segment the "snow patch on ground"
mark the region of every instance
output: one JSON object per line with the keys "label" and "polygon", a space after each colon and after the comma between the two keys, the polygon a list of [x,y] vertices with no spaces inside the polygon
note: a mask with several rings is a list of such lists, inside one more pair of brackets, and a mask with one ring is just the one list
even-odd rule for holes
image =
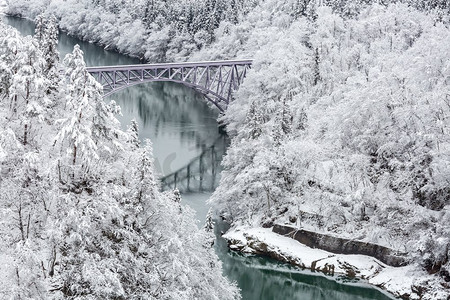
{"label": "snow patch on ground", "polygon": [[418,278],[433,280],[430,276],[418,266],[414,265],[410,265],[403,267],[391,267],[372,257],[361,255],[352,255],[336,254],[322,250],[308,247],[291,238],[282,236],[275,233],[269,228],[253,228],[239,227],[226,233],[223,237],[231,243],[230,248],[248,253],[265,253],[271,256],[298,266],[320,272],[339,274],[344,274],[348,276],[354,276],[365,280],[369,283],[382,288],[396,296],[410,295],[410,299],[419,299],[419,297],[412,292],[412,287]]}
{"label": "snow patch on ground", "polygon": [[4,253],[0,252],[0,294],[1,296],[7,287],[7,283],[11,280],[11,275],[9,271],[12,268],[8,267],[10,266],[14,263],[11,257],[7,255]]}
{"label": "snow patch on ground", "polygon": [[5,0],[0,0],[0,14],[2,14],[6,11],[7,5]]}

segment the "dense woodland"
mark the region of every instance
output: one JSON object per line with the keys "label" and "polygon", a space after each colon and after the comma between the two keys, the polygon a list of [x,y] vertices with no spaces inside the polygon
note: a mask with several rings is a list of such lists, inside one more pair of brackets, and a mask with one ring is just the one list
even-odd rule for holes
{"label": "dense woodland", "polygon": [[161,193],[154,172],[151,143],[140,144],[137,125],[133,122],[127,131],[122,131],[115,116],[121,109],[113,102],[106,104],[102,97],[101,86],[87,73],[82,52],[78,46],[60,62],[56,51],[57,23],[37,17],[35,37],[23,37],[15,30],[0,23],[0,296],[3,299],[239,299],[238,289],[221,276],[221,264],[211,247],[213,232],[197,228],[193,210],[180,204],[179,193]]}
{"label": "dense woodland", "polygon": [[63,1],[53,1],[43,4],[38,1],[15,1],[10,4],[10,13],[32,17],[44,11],[57,17],[61,30],[149,61],[195,60],[237,58],[254,58],[253,67],[223,118],[233,141],[225,158],[222,180],[211,201],[233,226],[270,226],[275,223],[286,223],[305,228],[383,245],[405,253],[411,263],[419,265],[435,277],[433,282],[425,282],[416,277],[413,289],[419,289],[424,299],[439,299],[450,293],[450,59],[449,1],[423,1],[419,0],[391,1],[299,1],[295,0],[187,1]]}
{"label": "dense woodland", "polygon": [[[288,24],[303,18],[315,19],[317,5],[327,5],[333,8],[335,12],[346,18],[356,16],[360,10],[372,3],[388,4],[402,2],[422,10],[437,10],[444,15],[449,15],[450,4],[449,0],[356,0],[352,1],[338,0],[284,0],[280,1],[242,0],[78,0],[49,0],[13,1],[7,0],[9,6],[8,12],[13,15],[25,16],[34,19],[36,15],[44,11],[57,17],[61,29],[82,39],[95,42],[123,53],[138,57],[146,61],[154,62],[187,60],[195,53],[218,40],[224,35],[236,34],[238,38],[253,30],[252,18],[257,17],[256,12],[262,13],[266,18],[259,20],[265,24],[278,26],[282,23]],[[233,52],[225,51],[232,45],[228,45],[226,49],[217,51],[214,56],[233,58]],[[254,46],[239,44],[236,39],[235,50],[246,48],[252,51],[258,50]],[[271,36],[270,35],[260,36],[261,42],[265,41]],[[269,10],[261,11],[262,6]],[[240,32],[232,32],[238,28]]]}
{"label": "dense woodland", "polygon": [[315,231],[380,244],[407,254],[410,263],[419,265],[435,276],[435,281],[429,282],[416,278],[412,289],[426,299],[446,299],[450,294],[450,82],[450,32],[447,11],[438,9],[422,11],[405,4],[382,5],[374,4],[361,9],[356,16],[346,16],[330,7],[318,7],[311,18],[307,16],[288,23],[283,13],[272,15],[270,7],[281,1],[267,1],[248,15],[247,21],[230,29],[231,35],[225,35],[204,52],[213,55],[239,35],[244,46],[237,50],[229,48],[237,56],[255,57],[254,65],[222,120],[228,124],[228,131],[234,138],[225,158],[221,184],[211,199],[235,226],[271,226],[275,223],[285,223]]}

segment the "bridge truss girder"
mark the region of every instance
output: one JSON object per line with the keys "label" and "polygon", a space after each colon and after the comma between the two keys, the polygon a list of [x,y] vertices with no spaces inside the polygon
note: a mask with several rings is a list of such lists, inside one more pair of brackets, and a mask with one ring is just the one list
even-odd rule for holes
{"label": "bridge truss girder", "polygon": [[234,61],[200,62],[130,65],[118,66],[93,67],[87,68],[88,72],[103,86],[104,97],[108,96],[118,91],[134,85],[150,82],[175,82],[185,85],[198,91],[202,94],[221,111],[225,111],[232,98],[232,93],[238,89],[251,65],[252,60],[234,60]]}

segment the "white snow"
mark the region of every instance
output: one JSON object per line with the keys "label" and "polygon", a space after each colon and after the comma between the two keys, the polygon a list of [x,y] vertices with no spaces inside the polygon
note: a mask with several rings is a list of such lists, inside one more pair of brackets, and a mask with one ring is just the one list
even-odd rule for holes
{"label": "white snow", "polygon": [[263,244],[267,245],[267,252],[275,253],[298,265],[310,269],[314,264],[316,270],[333,265],[335,274],[347,274],[345,266],[349,266],[356,271],[356,277],[366,280],[370,284],[380,287],[397,296],[405,294],[411,294],[411,299],[415,299],[415,296],[410,289],[417,278],[430,278],[418,265],[410,265],[403,267],[392,267],[387,265],[372,257],[361,255],[348,255],[331,253],[323,250],[311,248],[302,244],[291,238],[282,236],[272,232],[270,228],[253,228],[239,227],[226,233],[223,238],[238,244],[230,248],[239,248],[243,247],[243,252],[254,253],[255,244]]}
{"label": "white snow", "polygon": [[5,12],[7,5],[5,0],[0,0],[0,14],[3,14]]}
{"label": "white snow", "polygon": [[[378,244],[406,253],[420,263],[429,256],[435,258],[448,254],[450,215],[444,193],[437,205],[431,196],[426,201],[413,194],[434,195],[447,191],[450,174],[449,107],[446,101],[449,75],[448,60],[450,51],[448,21],[439,22],[438,12],[423,12],[407,4],[370,5],[360,11],[357,18],[339,15],[330,7],[322,6],[315,11],[314,24],[304,17],[293,18],[292,9],[282,7],[287,0],[242,1],[255,4],[237,25],[224,22],[216,29],[213,44],[207,43],[209,28],[203,28],[193,36],[177,30],[169,17],[164,27],[144,23],[144,15],[134,16],[133,1],[124,2],[115,13],[107,12],[104,5],[90,5],[90,1],[68,0],[64,6],[47,4],[40,0],[26,1],[9,1],[8,10],[33,19],[35,12],[45,10],[63,18],[59,28],[89,40],[113,45],[122,52],[154,61],[164,59],[173,61],[253,57],[253,65],[222,120],[233,139],[224,162],[221,184],[212,197],[211,204],[231,218],[235,224],[260,224],[286,221],[307,229]],[[262,246],[298,265],[318,268],[334,265],[334,271],[344,273],[349,266],[357,271],[357,275],[398,295],[411,293],[411,286],[426,281],[422,286],[433,291],[448,285],[437,275],[433,278],[414,265],[402,268],[391,268],[372,258],[355,255],[338,255],[306,247],[261,228],[249,229],[241,228],[227,234],[228,238],[238,240],[246,252]],[[169,1],[174,4],[174,16],[183,15],[185,2]],[[352,2],[331,1],[340,9],[355,8]],[[430,293],[430,299],[447,299]],[[199,5],[198,17],[206,12]],[[0,9],[5,9],[5,0],[0,0]],[[448,261],[442,268],[449,270]],[[71,17],[86,14],[86,18]]]}
{"label": "white snow", "polygon": [[[99,299],[118,297],[128,299],[135,296],[146,299],[155,297],[169,299],[240,299],[239,288],[224,277],[219,259],[210,245],[214,234],[197,228],[193,210],[181,205],[176,193],[159,191],[153,163],[151,142],[139,146],[137,125],[123,132],[115,115],[118,110],[113,101],[108,104],[103,100],[101,88],[86,71],[83,54],[78,45],[65,58],[62,64],[57,63],[56,43],[57,39],[56,24],[53,19],[40,16],[36,20],[36,37],[23,37],[14,29],[0,22],[0,61],[2,80],[10,89],[0,89],[0,99],[16,98],[12,106],[0,100],[0,160],[2,169],[0,175],[0,299],[43,299],[64,298],[49,290],[64,281],[70,289],[80,287],[77,278],[81,278],[90,288],[80,293]],[[80,178],[88,178],[93,192],[81,190],[74,193],[65,186],[79,186]],[[125,229],[127,238],[109,239],[119,232],[117,225]],[[30,181],[46,183],[23,185],[23,174],[30,174]],[[76,264],[70,265],[72,253],[81,257]],[[99,253],[113,244],[117,246],[116,250]],[[136,285],[130,289],[126,286],[136,279]],[[66,165],[68,154],[71,162],[70,169]],[[57,281],[47,281],[53,274]],[[26,212],[28,223],[22,222]],[[95,246],[79,246],[93,242]],[[98,134],[100,126],[105,134]],[[77,244],[72,252],[73,243]],[[139,192],[130,190],[139,188]]]}

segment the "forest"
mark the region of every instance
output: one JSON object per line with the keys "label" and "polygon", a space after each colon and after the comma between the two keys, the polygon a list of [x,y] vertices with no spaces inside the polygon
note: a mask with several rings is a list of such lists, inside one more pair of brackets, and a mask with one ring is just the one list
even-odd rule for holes
{"label": "forest", "polygon": [[238,288],[221,275],[221,264],[210,244],[215,235],[207,228],[198,229],[192,209],[180,204],[179,194],[175,192],[161,193],[154,171],[151,141],[139,142],[137,124],[131,123],[127,131],[122,131],[116,116],[121,110],[114,102],[106,103],[102,96],[102,87],[87,73],[82,51],[77,47],[60,62],[56,48],[58,29],[54,20],[40,16],[36,17],[36,35],[23,38],[15,29],[0,23],[0,235],[0,298],[7,299],[239,299]]}
{"label": "forest", "polygon": [[[381,245],[406,254],[409,262],[433,277],[424,281],[420,274],[412,274],[411,299],[447,299],[450,295],[450,49],[450,2],[445,0],[429,1],[414,0],[396,1],[287,0],[121,1],[20,1],[9,2],[8,13],[33,18],[42,13],[55,16],[60,29],[79,37],[149,62],[254,58],[253,67],[222,118],[232,140],[223,163],[225,169],[220,184],[209,202],[232,225],[231,230],[241,227],[270,227],[276,224],[289,224],[296,227]],[[123,135],[107,120],[114,109],[114,105],[96,109],[101,117],[89,129],[77,128],[60,116],[55,116],[55,126],[42,132],[55,132],[50,144],[38,149],[59,146],[61,157],[51,159],[53,166],[32,167],[36,153],[16,155],[27,159],[24,175],[48,169],[48,175],[39,174],[39,179],[51,175],[61,194],[67,187],[61,182],[76,182],[75,189],[85,189],[84,185],[98,180],[98,164],[88,167],[90,158],[102,159],[104,153],[129,144],[116,140]],[[14,101],[15,85],[11,87],[3,88],[5,111],[18,109],[21,102],[27,114],[7,123],[12,129],[5,135],[16,142],[6,141],[0,145],[20,145],[21,150],[39,136],[28,129],[45,125],[45,104],[25,99]],[[30,218],[18,206],[11,222],[23,236]],[[68,82],[65,88],[49,86],[50,95],[63,88],[68,106],[72,105],[71,94],[81,95],[73,83]],[[74,129],[96,138],[83,138],[82,147],[70,138]],[[120,190],[133,191],[132,174],[126,174],[131,179]],[[25,195],[29,189],[27,179],[19,184]],[[105,184],[113,184],[116,179],[101,178]],[[158,193],[154,186],[155,197],[175,197]],[[31,93],[28,87],[21,95]],[[88,191],[99,191],[89,186]]]}

